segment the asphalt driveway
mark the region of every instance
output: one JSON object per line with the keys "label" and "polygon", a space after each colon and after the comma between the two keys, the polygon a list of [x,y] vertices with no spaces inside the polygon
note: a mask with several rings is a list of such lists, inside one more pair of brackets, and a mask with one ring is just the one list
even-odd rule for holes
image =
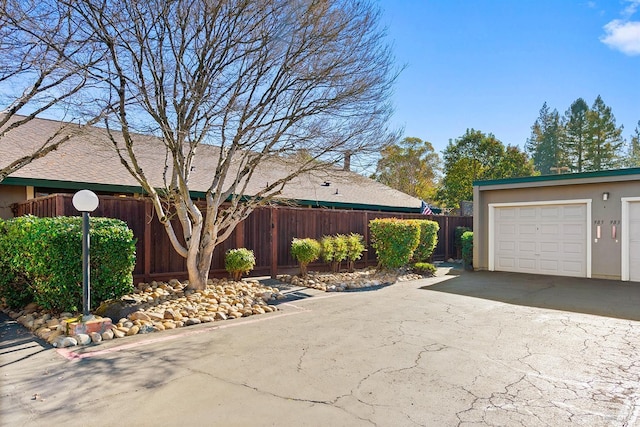
{"label": "asphalt driveway", "polygon": [[640,424],[640,322],[640,286],[607,281],[570,279],[485,272],[467,273],[454,272],[447,276],[401,283],[372,291],[326,294],[310,290],[296,290],[298,299],[281,305],[281,312],[117,340],[71,352],[56,351],[15,332],[16,328],[4,322],[0,327],[0,425],[13,426],[223,425],[230,426],[445,426],[466,425],[525,426],[631,426]]}

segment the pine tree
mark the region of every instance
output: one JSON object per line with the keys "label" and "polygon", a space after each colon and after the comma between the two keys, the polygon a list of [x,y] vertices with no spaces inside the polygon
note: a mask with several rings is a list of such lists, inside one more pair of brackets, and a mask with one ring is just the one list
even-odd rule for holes
{"label": "pine tree", "polygon": [[627,155],[626,157],[625,166],[630,167],[640,167],[640,120],[639,120],[635,129],[634,133],[631,137]]}
{"label": "pine tree", "polygon": [[595,171],[620,168],[623,164],[621,153],[624,142],[622,135],[623,126],[617,127],[615,119],[610,108],[605,104],[600,96],[598,96],[587,114],[589,130],[589,140],[585,160],[586,165],[585,170]]}
{"label": "pine tree", "polygon": [[540,110],[540,114],[532,127],[532,133],[526,144],[525,149],[531,156],[533,160],[535,168],[543,174],[549,174],[555,171],[562,171],[559,168],[569,167],[569,162],[565,153],[564,140],[564,129],[557,110],[550,111],[546,101]]}
{"label": "pine tree", "polygon": [[585,157],[587,150],[587,146],[589,139],[589,126],[588,117],[589,107],[583,98],[579,98],[571,104],[570,108],[566,110],[564,118],[565,138],[565,143],[566,151],[572,172],[583,172],[585,169]]}

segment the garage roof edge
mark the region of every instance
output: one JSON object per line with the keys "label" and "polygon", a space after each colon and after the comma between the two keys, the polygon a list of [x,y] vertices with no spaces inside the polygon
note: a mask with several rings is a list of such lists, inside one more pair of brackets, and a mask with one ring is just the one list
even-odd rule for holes
{"label": "garage roof edge", "polygon": [[[576,180],[591,181],[597,181],[603,178],[611,178],[605,181],[615,180],[616,178],[627,177],[623,180],[633,179],[632,175],[637,175],[636,179],[640,179],[640,168],[626,168],[622,169],[563,174],[509,178],[490,180],[478,180],[473,182],[473,187],[496,187],[494,189],[508,187],[517,187],[524,184],[561,185],[574,184]],[[481,190],[490,188],[478,188]]]}

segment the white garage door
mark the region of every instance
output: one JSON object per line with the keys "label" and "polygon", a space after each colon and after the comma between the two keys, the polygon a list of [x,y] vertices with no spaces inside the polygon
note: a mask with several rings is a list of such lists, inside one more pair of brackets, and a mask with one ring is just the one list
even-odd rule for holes
{"label": "white garage door", "polygon": [[629,203],[628,231],[629,241],[629,280],[634,281],[640,281],[640,202],[636,202],[632,203]]}
{"label": "white garage door", "polygon": [[500,207],[495,208],[493,230],[494,270],[501,271],[542,274],[579,277],[587,277],[587,204],[553,204],[551,205],[535,205]]}

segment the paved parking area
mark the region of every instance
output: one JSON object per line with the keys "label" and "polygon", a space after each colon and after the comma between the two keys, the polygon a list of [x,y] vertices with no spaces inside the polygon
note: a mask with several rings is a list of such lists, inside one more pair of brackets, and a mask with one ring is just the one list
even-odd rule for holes
{"label": "paved parking area", "polygon": [[64,425],[69,426],[159,425],[168,426],[214,425],[237,426],[462,426],[481,425],[504,426],[640,426],[640,322],[640,284],[481,272],[453,275],[401,283],[373,291],[333,294],[308,291],[313,296],[282,304],[280,312],[112,341],[65,354],[22,337],[3,335],[6,325],[0,327],[0,426]]}

